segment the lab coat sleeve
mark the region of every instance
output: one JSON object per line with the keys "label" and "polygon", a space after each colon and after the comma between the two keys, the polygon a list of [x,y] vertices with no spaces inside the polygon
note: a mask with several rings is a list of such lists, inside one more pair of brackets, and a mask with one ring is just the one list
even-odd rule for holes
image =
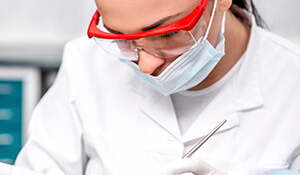
{"label": "lab coat sleeve", "polygon": [[76,74],[75,68],[78,50],[72,43],[68,43],[65,48],[62,64],[56,79],[53,85],[43,97],[38,104],[33,113],[28,128],[28,140],[19,154],[15,163],[15,165],[25,168],[44,173],[50,168],[59,168],[67,175],[79,175],[84,174],[84,167],[86,160],[83,149],[82,134],[82,128],[74,106],[74,100],[76,92],[76,84],[75,80]]}
{"label": "lab coat sleeve", "polygon": [[300,152],[297,157],[293,160],[291,167],[291,169],[300,173]]}

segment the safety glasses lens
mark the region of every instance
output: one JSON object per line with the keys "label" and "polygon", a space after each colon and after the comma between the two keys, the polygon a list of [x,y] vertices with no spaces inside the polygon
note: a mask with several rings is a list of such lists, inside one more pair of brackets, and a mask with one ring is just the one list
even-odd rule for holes
{"label": "safety glasses lens", "polygon": [[[168,33],[161,35],[142,38],[138,40],[119,40],[103,39],[94,37],[95,40],[100,47],[108,53],[119,58],[129,60],[134,60],[134,61],[138,60],[138,54],[141,50],[146,52],[157,57],[165,59],[177,57],[179,56],[188,50],[198,41],[199,41],[204,34],[206,30],[206,24],[204,20],[200,19],[195,27],[190,31],[177,31],[172,33]],[[108,32],[103,25],[102,21],[100,19],[99,23],[98,28],[104,32]]]}

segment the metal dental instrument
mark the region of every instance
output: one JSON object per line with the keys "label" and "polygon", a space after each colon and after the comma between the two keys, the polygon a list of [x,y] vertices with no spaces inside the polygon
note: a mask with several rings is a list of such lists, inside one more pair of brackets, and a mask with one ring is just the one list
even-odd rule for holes
{"label": "metal dental instrument", "polygon": [[189,158],[205,143],[214,133],[215,135],[215,133],[227,120],[225,119],[217,126],[207,135],[202,139],[190,150],[181,158]]}

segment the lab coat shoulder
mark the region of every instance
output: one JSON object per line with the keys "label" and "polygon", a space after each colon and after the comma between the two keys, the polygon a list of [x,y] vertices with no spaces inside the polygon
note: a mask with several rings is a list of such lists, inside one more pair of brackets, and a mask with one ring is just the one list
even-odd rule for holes
{"label": "lab coat shoulder", "polygon": [[[240,79],[243,84],[238,88],[247,90],[241,92],[250,94],[243,99],[248,102],[255,98],[250,95],[255,94],[261,98],[261,105],[253,109],[244,109],[240,108],[239,116],[241,121],[252,125],[253,138],[249,137],[245,142],[249,141],[248,145],[262,142],[261,146],[253,145],[256,149],[251,154],[253,161],[257,152],[257,165],[270,168],[292,168],[298,171],[300,170],[299,162],[300,150],[300,139],[299,135],[300,131],[299,125],[300,121],[300,110],[299,106],[300,102],[300,57],[299,46],[277,35],[263,29],[254,26],[251,33],[251,38],[249,42],[244,61],[240,73],[241,75]],[[243,147],[240,147],[237,153],[242,154]],[[243,133],[242,129],[239,134]]]}
{"label": "lab coat shoulder", "polygon": [[[87,36],[83,36],[70,41],[66,45],[64,50],[64,54],[62,64],[66,72],[68,86],[69,100],[74,102],[79,92],[82,92],[86,90],[81,84],[89,85],[93,86],[100,83],[103,86],[113,80],[113,76],[120,74],[124,76],[126,75],[126,71],[122,72],[118,68],[118,66],[123,65],[118,58],[113,57],[108,54],[99,47],[93,39],[89,39]],[[104,91],[99,91],[96,93],[101,93]],[[119,76],[118,81],[121,80]]]}
{"label": "lab coat shoulder", "polygon": [[273,93],[284,91],[289,91],[291,95],[300,95],[300,90],[296,90],[300,88],[300,45],[294,43],[278,35],[264,29],[254,26],[255,28],[252,32],[251,36],[246,53],[246,60],[250,58],[255,71],[257,68],[257,73],[259,77],[259,81],[263,92],[269,90]]}
{"label": "lab coat shoulder", "polygon": [[263,34],[262,44],[264,43],[269,52],[269,56],[262,57],[261,64],[261,86],[265,103],[266,115],[276,116],[277,124],[272,127],[276,128],[273,132],[274,136],[277,135],[278,137],[276,141],[270,143],[278,146],[278,154],[286,153],[287,156],[290,149],[291,156],[289,160],[290,168],[300,172],[300,129],[299,125],[300,121],[300,110],[299,106],[300,102],[300,46],[282,37],[268,31],[262,30],[262,36]]}
{"label": "lab coat shoulder", "polygon": [[87,160],[82,147],[82,129],[81,122],[74,106],[74,101],[76,97],[78,80],[77,81],[80,57],[79,58],[80,48],[75,42],[68,42],[65,47],[61,66],[55,81],[39,102],[34,111],[31,117],[28,129],[28,139],[17,158],[15,164],[39,172],[45,173],[50,168],[57,167],[67,174],[82,174],[85,162]]}
{"label": "lab coat shoulder", "polygon": [[[287,52],[292,54],[295,56],[292,58],[300,58],[300,45],[289,40],[288,39],[267,30],[266,29],[258,28],[259,31],[265,40],[277,46],[279,50],[279,48],[281,48],[280,50],[284,51],[285,54]],[[270,46],[266,46],[264,47],[268,47]],[[264,41],[263,39],[262,42]]]}
{"label": "lab coat shoulder", "polygon": [[[258,28],[258,38],[257,46],[253,48],[252,53],[259,58],[258,63],[259,68],[260,80],[261,87],[264,93],[274,93],[273,97],[282,97],[277,99],[288,100],[284,102],[289,102],[288,99],[293,100],[300,100],[300,46],[276,34],[270,32],[264,29]],[[266,101],[268,96],[269,98],[268,94],[264,94]],[[282,94],[282,96],[279,95]]]}
{"label": "lab coat shoulder", "polygon": [[64,58],[67,66],[69,79],[71,85],[69,89],[72,91],[71,96],[82,123],[86,132],[95,133],[95,131],[89,131],[97,120],[111,116],[113,112],[118,116],[125,112],[124,115],[131,111],[137,110],[136,107],[136,98],[142,97],[144,92],[151,89],[148,88],[139,81],[132,70],[123,62],[118,58],[111,56],[99,47],[95,41],[86,37],[81,37],[69,42],[66,46],[66,57]]}
{"label": "lab coat shoulder", "polygon": [[[77,72],[74,74],[70,72],[68,76],[72,76],[72,83],[76,88],[73,103],[80,121],[82,128],[82,136],[85,153],[89,158],[86,170],[86,174],[93,174],[103,172],[103,174],[120,174],[120,172],[127,174],[137,174],[135,172],[141,172],[142,167],[151,169],[156,162],[155,161],[149,162],[150,158],[163,150],[167,150],[167,154],[174,154],[174,149],[162,147],[160,142],[155,142],[159,137],[153,133],[160,133],[160,140],[163,140],[170,135],[165,132],[161,133],[162,128],[158,125],[143,111],[142,106],[147,106],[148,102],[146,97],[149,91],[155,93],[154,90],[150,89],[140,82],[128,65],[123,62],[118,58],[111,56],[105,52],[92,40],[85,38],[80,38],[70,42],[68,45],[76,49],[76,65],[68,64],[68,66],[75,66],[68,69]],[[147,162],[147,165],[132,169],[128,167],[129,162],[135,164],[139,162]],[[126,159],[132,157],[133,162]],[[72,61],[71,57],[65,59]],[[101,165],[103,161],[107,166]]]}

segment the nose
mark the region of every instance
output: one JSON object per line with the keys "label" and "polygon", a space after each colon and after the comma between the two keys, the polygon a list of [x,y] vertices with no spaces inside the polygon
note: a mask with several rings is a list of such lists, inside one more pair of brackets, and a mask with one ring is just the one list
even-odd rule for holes
{"label": "nose", "polygon": [[148,53],[143,50],[140,50],[139,53],[139,59],[138,63],[140,71],[146,74],[151,74],[159,67],[166,62],[164,61],[166,60],[156,57],[155,56]]}

